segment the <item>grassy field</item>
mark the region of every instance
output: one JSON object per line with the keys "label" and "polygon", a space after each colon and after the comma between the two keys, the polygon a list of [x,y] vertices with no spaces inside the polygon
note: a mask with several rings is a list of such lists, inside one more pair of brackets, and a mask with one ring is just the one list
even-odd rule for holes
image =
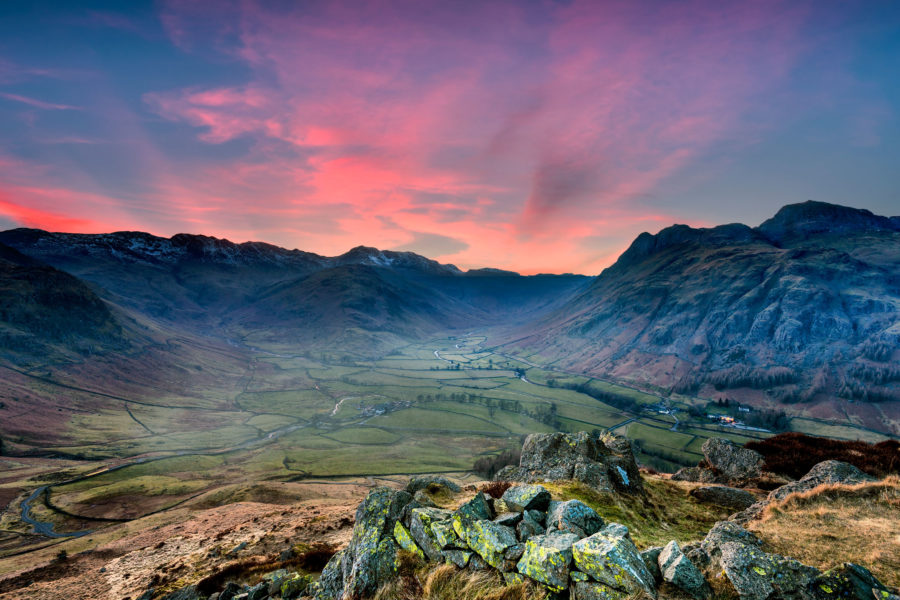
{"label": "grassy field", "polygon": [[[27,493],[48,482],[50,506],[88,517],[134,518],[174,506],[196,495],[229,485],[295,481],[311,478],[467,471],[478,457],[520,447],[524,435],[535,432],[613,430],[637,441],[642,463],[669,471],[698,462],[703,441],[714,434],[741,443],[751,439],[737,430],[712,427],[708,422],[687,422],[684,411],[676,417],[651,411],[626,412],[570,388],[586,382],[594,390],[626,397],[639,409],[659,403],[658,396],[624,386],[536,367],[522,360],[485,351],[485,336],[474,336],[442,338],[398,348],[380,359],[357,359],[340,352],[292,356],[289,348],[271,347],[248,352],[243,373],[236,359],[222,375],[205,380],[209,387],[195,396],[130,399],[108,397],[92,405],[90,393],[74,390],[70,395],[76,409],[64,421],[66,443],[46,447],[47,451],[90,460],[94,469],[113,463],[125,466],[93,477],[60,483],[68,477],[25,472],[6,481],[8,509],[0,517],[7,528],[17,532],[25,527],[16,523],[18,504]],[[795,419],[802,431],[851,438],[859,429],[831,426],[818,421]],[[38,504],[34,512],[56,522],[62,531],[84,525]],[[215,366],[205,357],[196,372],[215,373]],[[687,408],[687,398],[669,404]],[[39,381],[52,389],[53,382]]]}

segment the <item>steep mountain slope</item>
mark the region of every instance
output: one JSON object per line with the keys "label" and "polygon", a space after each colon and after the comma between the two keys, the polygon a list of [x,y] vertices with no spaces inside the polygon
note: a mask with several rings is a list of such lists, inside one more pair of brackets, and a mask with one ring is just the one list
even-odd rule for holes
{"label": "steep mountain slope", "polygon": [[43,359],[59,352],[76,352],[85,354],[105,348],[122,348],[126,343],[121,325],[105,303],[85,284],[72,276],[26,256],[0,243],[0,347],[7,356],[15,355],[21,359],[42,354]]}
{"label": "steep mountain slope", "polygon": [[618,261],[595,279],[587,290],[558,310],[540,326],[521,330],[513,344],[539,350],[558,364],[667,390],[700,392],[711,397],[717,390],[742,388],[748,398],[774,397],[785,401],[842,399],[900,401],[900,220],[876,216],[867,211],[821,203],[809,202],[785,207],[755,230],[739,223],[700,230],[677,224],[654,235],[642,233]]}

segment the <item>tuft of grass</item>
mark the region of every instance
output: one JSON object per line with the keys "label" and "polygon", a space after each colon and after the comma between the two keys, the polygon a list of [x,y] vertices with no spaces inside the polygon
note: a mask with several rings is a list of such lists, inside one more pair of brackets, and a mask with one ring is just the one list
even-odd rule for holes
{"label": "tuft of grass", "polygon": [[601,493],[579,482],[553,483],[544,483],[556,499],[578,499],[597,511],[605,520],[619,523],[627,526],[636,545],[642,549],[666,544],[673,539],[682,544],[701,540],[716,522],[725,519],[733,512],[726,508],[700,503],[690,496],[689,491],[698,484],[673,481],[665,478],[645,475],[643,479],[645,496]]}
{"label": "tuft of grass", "polygon": [[478,571],[462,570],[450,564],[434,565],[412,564],[406,559],[401,558],[400,576],[379,590],[374,600],[541,600],[547,599],[547,592],[541,585],[529,582],[508,586],[498,572],[491,570]]}
{"label": "tuft of grass", "polygon": [[820,486],[807,492],[793,494],[768,506],[761,519],[750,524],[750,529],[766,542],[772,551],[793,557],[803,562],[824,570],[848,561],[864,565],[888,586],[900,586],[900,477],[892,476],[880,481],[849,485],[836,484]]}
{"label": "tuft of grass", "polygon": [[478,491],[489,494],[492,498],[501,498],[508,489],[513,486],[513,483],[508,481],[494,481],[483,484]]}

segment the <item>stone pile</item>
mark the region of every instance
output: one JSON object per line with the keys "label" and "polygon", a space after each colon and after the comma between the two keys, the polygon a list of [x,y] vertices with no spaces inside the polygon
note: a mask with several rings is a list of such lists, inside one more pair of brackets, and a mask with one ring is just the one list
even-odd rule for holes
{"label": "stone pile", "polygon": [[715,581],[742,600],[788,599],[793,600],[877,600],[891,597],[889,591],[864,567],[848,563],[825,573],[789,558],[762,551],[761,541],[734,521],[720,521],[701,542],[682,547],[674,539],[664,547],[639,551],[625,525],[610,522],[579,500],[555,501],[542,485],[524,484],[508,488],[499,499],[480,492],[454,510],[418,506],[409,493],[380,487],[372,491],[359,509],[351,545],[331,559],[320,580],[305,590],[317,600],[355,599],[369,597],[394,574],[398,566],[401,549],[430,562],[446,562],[463,569],[479,570],[494,569],[509,585],[531,580],[545,586],[553,597],[567,597],[571,600],[624,600],[631,597],[657,598],[662,585],[688,596],[700,600],[712,597],[711,581]]}

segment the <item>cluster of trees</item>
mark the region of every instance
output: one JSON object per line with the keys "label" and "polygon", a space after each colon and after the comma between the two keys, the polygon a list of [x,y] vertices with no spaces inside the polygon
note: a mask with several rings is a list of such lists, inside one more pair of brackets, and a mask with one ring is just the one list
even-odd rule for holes
{"label": "cluster of trees", "polygon": [[705,379],[718,390],[746,387],[761,389],[792,383],[796,380],[796,375],[793,370],[787,367],[779,366],[764,368],[755,368],[748,365],[738,365],[731,368],[707,374]]}
{"label": "cluster of trees", "polygon": [[858,400],[866,402],[872,402],[895,401],[900,400],[900,392],[886,387],[869,384],[863,382],[845,379],[842,383],[838,391],[838,395],[843,398]]}
{"label": "cluster of trees", "polygon": [[479,394],[457,393],[448,394],[438,393],[436,394],[419,394],[417,398],[418,402],[423,403],[448,400],[452,402],[478,404],[486,407],[492,418],[497,410],[523,415],[556,429],[560,426],[556,402],[537,403],[533,409],[529,410],[518,400],[488,397]]}
{"label": "cluster of trees", "polygon": [[790,430],[790,419],[784,411],[778,410],[757,410],[745,414],[742,419],[749,426],[762,428],[777,432],[784,432]]}
{"label": "cluster of trees", "polygon": [[521,458],[521,450],[506,450],[497,455],[480,457],[474,463],[472,471],[486,479],[492,479],[496,473],[506,466],[511,465],[518,465]]}
{"label": "cluster of trees", "polygon": [[876,365],[860,363],[854,363],[848,370],[848,376],[853,379],[878,385],[882,385],[891,382],[900,381],[900,365],[891,364],[883,365]]}
{"label": "cluster of trees", "polygon": [[604,390],[597,389],[588,381],[580,384],[566,383],[562,384],[561,387],[579,392],[587,395],[599,401],[624,411],[635,412],[640,409],[639,403],[631,397]]}

